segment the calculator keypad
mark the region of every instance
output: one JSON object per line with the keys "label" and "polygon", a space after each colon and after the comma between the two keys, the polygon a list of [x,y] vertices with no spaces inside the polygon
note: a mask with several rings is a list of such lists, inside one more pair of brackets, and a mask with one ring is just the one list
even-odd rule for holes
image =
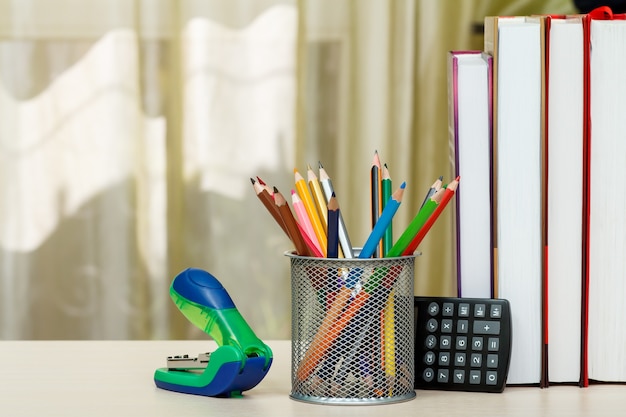
{"label": "calculator keypad", "polygon": [[466,391],[502,392],[505,387],[509,364],[511,345],[511,328],[510,309],[508,301],[503,299],[480,299],[437,297],[415,297],[415,388]]}

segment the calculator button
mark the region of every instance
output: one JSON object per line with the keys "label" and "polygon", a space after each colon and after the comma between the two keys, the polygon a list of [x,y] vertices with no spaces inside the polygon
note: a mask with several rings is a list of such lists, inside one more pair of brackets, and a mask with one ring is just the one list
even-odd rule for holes
{"label": "calculator button", "polygon": [[481,380],[481,372],[477,370],[471,370],[470,372],[469,379],[469,383],[472,384],[480,384]]}
{"label": "calculator button", "polygon": [[456,349],[459,350],[465,350],[467,346],[467,337],[465,336],[458,336],[456,340]]}
{"label": "calculator button", "polygon": [[488,351],[498,351],[500,343],[499,342],[499,338],[491,337],[488,340]]}
{"label": "calculator button", "polygon": [[430,351],[426,353],[424,357],[424,363],[427,365],[432,365],[436,362],[435,361],[436,356],[434,352]]}
{"label": "calculator button", "polygon": [[473,327],[473,332],[476,334],[500,334],[500,323],[497,321],[493,321],[475,320]]}
{"label": "calculator button", "polygon": [[453,316],[454,312],[454,304],[452,303],[443,303],[442,314],[442,316],[449,317]]}
{"label": "calculator button", "polygon": [[471,367],[481,367],[482,365],[482,355],[480,354],[473,353],[471,356]]}
{"label": "calculator button", "polygon": [[469,317],[470,313],[470,305],[467,303],[460,303],[459,306],[459,314],[458,312],[459,317]]}
{"label": "calculator button", "polygon": [[466,361],[466,357],[464,353],[457,353],[455,356],[455,366],[460,367],[465,366]]}
{"label": "calculator button", "polygon": [[435,332],[436,331],[438,327],[438,323],[436,319],[432,319],[432,318],[428,320],[427,325],[427,330],[431,332]]}
{"label": "calculator button", "polygon": [[487,367],[490,368],[497,368],[498,364],[498,355],[496,354],[488,354],[487,357]]}
{"label": "calculator button", "polygon": [[497,372],[495,371],[488,371],[486,374],[486,384],[489,385],[496,385],[497,383]]}
{"label": "calculator button", "polygon": [[457,333],[468,333],[469,329],[469,324],[468,320],[458,320],[457,325]]}
{"label": "calculator button", "polygon": [[438,364],[441,366],[448,366],[450,363],[450,353],[448,352],[441,352],[439,356],[439,360]]}
{"label": "calculator button", "polygon": [[452,340],[451,336],[441,336],[440,347],[442,349],[450,349],[452,344]]}
{"label": "calculator button", "polygon": [[429,368],[426,368],[423,373],[423,379],[427,382],[428,382],[432,381],[434,377],[434,373],[433,369]]}
{"label": "calculator button", "polygon": [[437,381],[440,383],[447,383],[449,379],[449,371],[446,369],[440,369],[439,371],[438,369]]}
{"label": "calculator button", "polygon": [[454,370],[454,375],[453,382],[455,383],[459,383],[461,384],[465,382],[465,371],[463,370]]}
{"label": "calculator button", "polygon": [[431,302],[428,307],[428,313],[432,316],[436,316],[439,312],[439,307],[438,303],[434,302]]}
{"label": "calculator button", "polygon": [[486,313],[485,306],[485,304],[476,304],[475,306],[474,315],[475,317],[484,318]]}
{"label": "calculator button", "polygon": [[490,317],[493,318],[497,318],[495,319],[501,318],[502,310],[502,309],[501,305],[495,304],[490,306]]}
{"label": "calculator button", "polygon": [[473,337],[472,340],[472,350],[474,350],[481,351],[483,348],[483,337]]}
{"label": "calculator button", "polygon": [[429,349],[433,349],[436,345],[437,344],[437,340],[436,336],[432,335],[428,335],[426,338],[425,342],[425,346]]}
{"label": "calculator button", "polygon": [[452,320],[450,319],[443,319],[441,323],[441,331],[444,333],[450,333],[452,332],[453,324]]}

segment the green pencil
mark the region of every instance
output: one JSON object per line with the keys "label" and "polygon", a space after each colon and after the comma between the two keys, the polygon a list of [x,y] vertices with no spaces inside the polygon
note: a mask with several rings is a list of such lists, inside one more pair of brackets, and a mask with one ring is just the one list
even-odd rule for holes
{"label": "green pencil", "polygon": [[[384,164],[383,168],[381,185],[382,183],[382,206],[383,210],[392,194],[392,181],[386,164]],[[383,236],[383,256],[386,256],[393,244],[393,230],[391,222],[385,232]]]}
{"label": "green pencil", "polygon": [[397,241],[387,253],[386,257],[394,257],[401,256],[404,251],[435,210],[442,198],[445,190],[442,188],[434,194],[423,206]]}

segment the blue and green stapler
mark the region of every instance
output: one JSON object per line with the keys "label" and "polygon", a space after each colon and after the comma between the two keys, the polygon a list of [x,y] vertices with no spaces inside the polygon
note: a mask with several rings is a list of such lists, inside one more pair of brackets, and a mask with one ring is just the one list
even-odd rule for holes
{"label": "blue and green stapler", "polygon": [[158,388],[184,393],[217,397],[241,397],[243,391],[249,390],[257,385],[265,376],[269,370],[273,358],[271,349],[257,337],[239,312],[227,291],[213,275],[201,269],[189,268],[177,275],[172,282],[170,289],[171,298],[186,318],[214,339],[219,346],[214,352],[200,354],[192,359],[189,355],[173,356],[167,357],[167,367],[158,369],[154,372],[154,380]]}

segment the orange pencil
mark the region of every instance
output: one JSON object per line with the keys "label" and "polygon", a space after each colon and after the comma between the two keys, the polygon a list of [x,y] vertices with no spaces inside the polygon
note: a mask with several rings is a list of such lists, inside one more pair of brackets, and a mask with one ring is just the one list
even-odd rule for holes
{"label": "orange pencil", "polygon": [[[375,152],[370,173],[370,186],[371,208],[371,220],[372,228],[374,228],[382,212],[382,171],[381,164],[378,152],[376,150]],[[374,252],[373,257],[382,257],[383,255],[382,251],[383,247],[381,238],[381,241]]]}
{"label": "orange pencil", "polygon": [[[310,376],[324,356],[336,338],[338,338],[341,332],[348,324],[369,297],[368,292],[360,291],[350,302],[351,290],[345,286],[340,289],[335,298],[305,355],[299,365],[296,375],[299,380],[303,381]],[[344,305],[349,302],[344,311]]]}
{"label": "orange pencil", "polygon": [[413,254],[423,239],[437,219],[448,203],[454,195],[460,181],[460,177],[458,177],[449,183],[444,192],[443,198],[435,210],[427,220],[401,255],[405,256]]}

